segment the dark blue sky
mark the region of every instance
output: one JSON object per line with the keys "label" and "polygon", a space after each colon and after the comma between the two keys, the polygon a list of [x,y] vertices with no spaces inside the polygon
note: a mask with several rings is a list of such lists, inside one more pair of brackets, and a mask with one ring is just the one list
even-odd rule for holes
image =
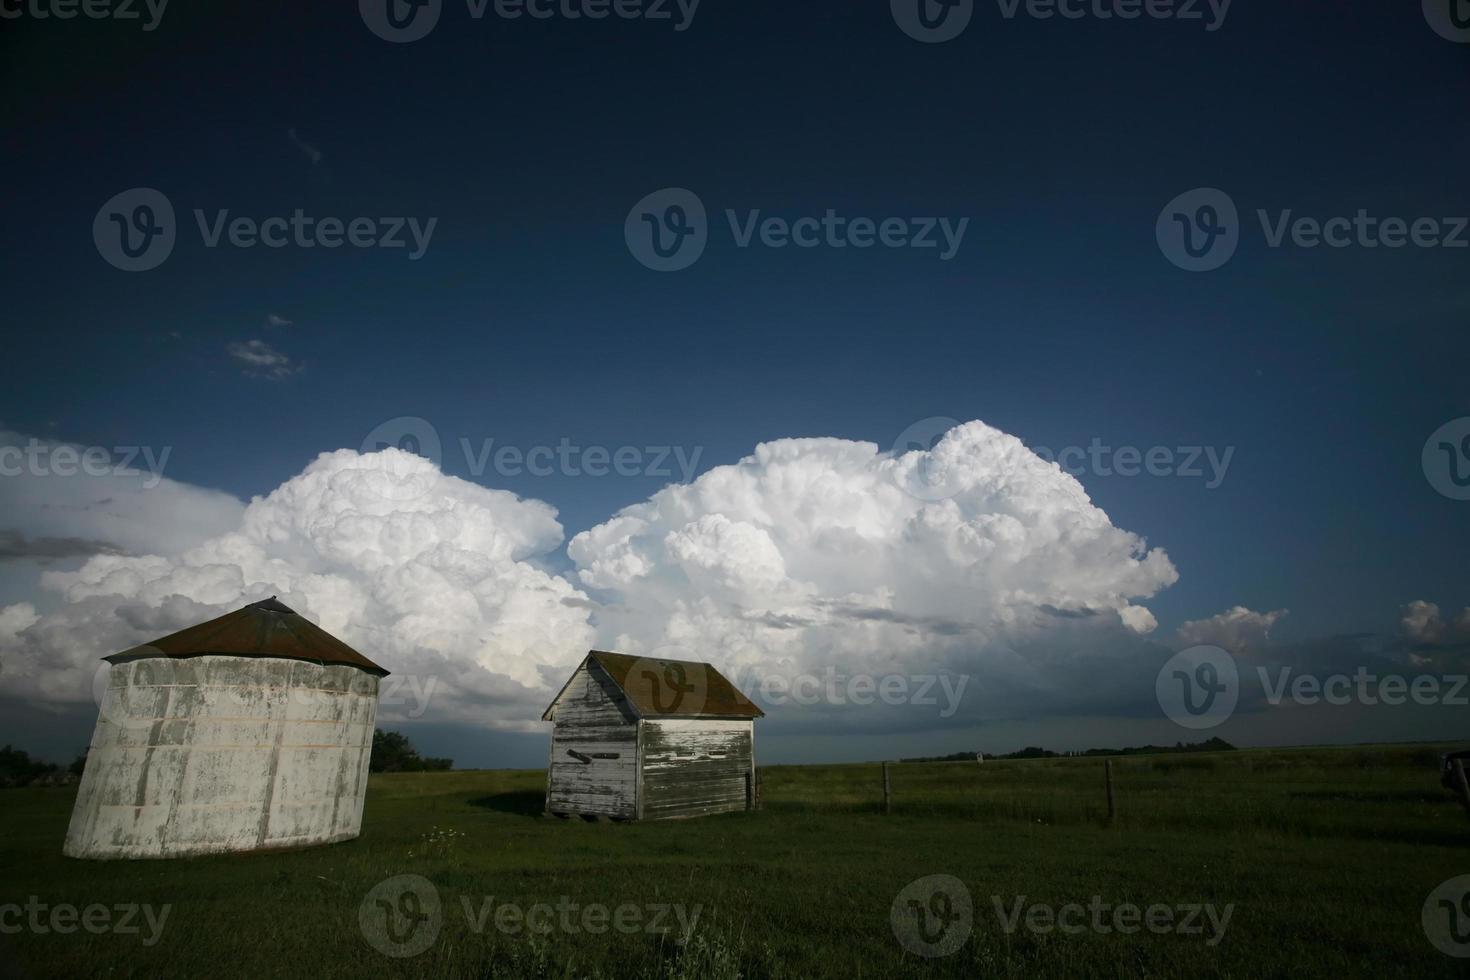
{"label": "dark blue sky", "polygon": [[[1391,627],[1400,603],[1420,597],[1459,607],[1470,595],[1463,556],[1470,506],[1436,494],[1419,465],[1422,443],[1443,422],[1466,414],[1470,249],[1267,248],[1254,211],[1437,218],[1469,214],[1470,48],[1436,37],[1415,4],[1235,3],[1219,31],[1177,21],[1005,20],[995,4],[979,4],[967,33],[946,44],[919,44],[898,31],[886,2],[752,5],[706,0],[688,31],[645,21],[477,20],[448,0],[436,30],[418,43],[390,45],[368,31],[353,5],[256,4],[231,15],[179,3],[152,32],[115,22],[9,20],[0,25],[7,373],[0,422],[18,431],[90,444],[172,446],[168,476],[246,496],[271,490],[325,448],[356,447],[377,424],[405,414],[430,419],[446,443],[446,470],[469,476],[456,443],[702,446],[701,468],[738,459],[762,439],[825,434],[890,444],[912,423],[931,416],[982,419],[1035,445],[1235,446],[1226,480],[1081,477],[1114,522],[1168,549],[1182,579],[1149,604],[1166,627],[1234,605],[1292,609],[1283,636]],[[725,208],[782,215],[969,217],[963,249],[947,263],[930,250],[737,249],[724,225]],[[437,217],[428,254],[412,263],[401,250],[204,248],[191,209],[242,215]],[[1222,270],[1194,275],[1171,266],[1155,243],[1154,219],[1174,195],[1205,185],[1228,191],[1246,221],[1239,252]],[[695,190],[714,222],[708,252],[685,272],[655,274],[629,256],[622,223],[636,200],[665,186]],[[90,235],[94,215],[110,196],[140,185],[162,190],[179,214],[179,244],[160,268],[130,275],[103,262]],[[655,491],[659,478],[486,477],[484,481],[553,503],[572,534]],[[226,348],[258,338],[306,367],[276,382],[243,374]]]}

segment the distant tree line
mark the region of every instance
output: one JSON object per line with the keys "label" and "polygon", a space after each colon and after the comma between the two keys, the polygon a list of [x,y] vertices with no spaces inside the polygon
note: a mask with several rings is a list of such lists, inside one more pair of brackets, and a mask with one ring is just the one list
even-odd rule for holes
{"label": "distant tree line", "polygon": [[973,761],[981,754],[985,760],[1015,760],[1071,757],[1116,756],[1232,751],[1237,748],[1219,737],[1213,737],[1202,742],[1186,744],[1179,741],[1172,746],[1146,745],[1120,748],[1096,748],[1073,752],[1058,752],[1039,747],[1027,747],[1015,752],[1002,754],[966,752],[957,752],[946,756],[906,758],[899,761],[910,763],[962,761]]}
{"label": "distant tree line", "polygon": [[370,764],[370,772],[401,772],[444,771],[452,768],[452,759],[446,758],[421,757],[406,736],[397,732],[375,729]]}
{"label": "distant tree line", "polygon": [[67,785],[76,782],[81,776],[86,760],[86,753],[81,754],[67,768],[33,758],[26,752],[6,744],[0,751],[0,788],[12,788],[28,786],[42,786]]}

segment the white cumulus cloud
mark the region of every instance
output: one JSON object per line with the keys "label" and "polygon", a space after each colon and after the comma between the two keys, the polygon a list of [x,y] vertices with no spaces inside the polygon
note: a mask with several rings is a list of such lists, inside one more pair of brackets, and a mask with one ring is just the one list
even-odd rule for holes
{"label": "white cumulus cloud", "polygon": [[1266,612],[1255,612],[1243,606],[1237,606],[1206,619],[1187,621],[1177,631],[1178,644],[1183,647],[1207,644],[1220,647],[1232,653],[1245,653],[1259,650],[1269,641],[1270,631],[1278,621],[1289,613],[1285,609]]}
{"label": "white cumulus cloud", "polygon": [[427,460],[393,449],[366,455],[347,450],[323,454],[300,474],[244,509],[234,529],[175,555],[97,555],[73,572],[47,572],[42,583],[67,601],[58,611],[27,623],[26,611],[14,605],[0,612],[0,637],[7,660],[0,682],[8,692],[74,701],[89,698],[98,658],[273,594],[382,665],[424,686],[433,677],[432,716],[492,725],[521,723],[541,710],[544,691],[589,647],[592,637],[579,591],[533,562],[562,541],[562,530],[551,507],[444,475]]}
{"label": "white cumulus cloud", "polygon": [[[1157,625],[1141,602],[1177,580],[1165,551],[1112,524],[1074,479],[1003,432],[974,421],[951,430],[931,448],[893,455],[870,443],[833,439],[791,439],[762,444],[749,457],[658,493],[573,538],[566,551],[575,568],[566,578],[546,569],[564,536],[551,506],[445,475],[430,462],[401,450],[327,452],[271,493],[229,510],[227,525],[205,538],[130,539],[128,546],[43,575],[43,601],[0,608],[0,693],[64,701],[87,701],[98,658],[273,594],[418,688],[383,709],[386,719],[418,707],[429,683],[427,719],[509,728],[528,728],[589,646],[708,660],[747,682],[818,673],[835,666],[849,675],[971,674],[982,706],[1020,712],[1029,704],[1071,704],[1126,675],[1152,677],[1151,646],[1139,638]],[[866,725],[883,727],[877,716],[860,712]]]}
{"label": "white cumulus cloud", "polygon": [[1403,635],[1414,643],[1431,645],[1443,642],[1470,638],[1470,607],[1464,608],[1453,621],[1447,622],[1437,604],[1423,600],[1415,600],[1402,607],[1400,624]]}
{"label": "white cumulus cloud", "polygon": [[737,464],[714,468],[688,485],[673,485],[571,540],[568,550],[582,584],[607,603],[598,620],[603,631],[629,652],[680,651],[701,655],[738,672],[807,671],[834,663],[861,672],[998,669],[1038,632],[1063,620],[1086,621],[1131,634],[1154,628],[1153,614],[1134,604],[1176,581],[1177,573],[1164,551],[1111,523],[1074,478],[1029,451],[1019,440],[977,421],[953,428],[931,448],[894,456],[869,443],[832,439],[792,439],[766,443]]}

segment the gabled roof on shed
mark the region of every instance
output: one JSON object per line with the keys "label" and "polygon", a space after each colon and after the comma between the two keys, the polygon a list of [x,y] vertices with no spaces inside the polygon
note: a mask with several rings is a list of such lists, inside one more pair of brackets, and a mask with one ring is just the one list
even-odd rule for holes
{"label": "gabled roof on shed", "polygon": [[764,712],[742,693],[712,665],[702,662],[643,657],[593,650],[585,658],[544,712],[542,720],[551,720],[551,713],[577,673],[594,665],[618,687],[640,718],[680,717],[698,717],[751,719],[765,716]]}
{"label": "gabled roof on shed", "polygon": [[273,597],[147,643],[103,658],[113,664],[156,657],[181,659],[207,655],[217,655],[297,660],[326,665],[348,665],[382,676],[390,673]]}

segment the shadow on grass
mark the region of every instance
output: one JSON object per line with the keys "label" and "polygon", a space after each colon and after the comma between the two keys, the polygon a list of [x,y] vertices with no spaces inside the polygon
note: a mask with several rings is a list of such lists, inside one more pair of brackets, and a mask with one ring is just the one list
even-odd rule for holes
{"label": "shadow on grass", "polygon": [[521,816],[542,817],[545,807],[545,794],[538,790],[527,790],[501,793],[469,800],[470,805]]}

